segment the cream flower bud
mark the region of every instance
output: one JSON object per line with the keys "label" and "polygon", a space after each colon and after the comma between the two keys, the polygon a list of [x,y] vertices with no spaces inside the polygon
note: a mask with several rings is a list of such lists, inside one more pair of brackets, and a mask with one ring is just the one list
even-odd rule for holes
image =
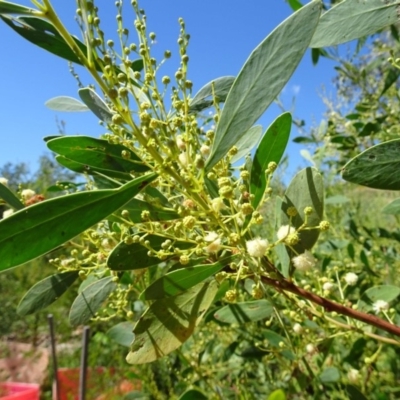
{"label": "cream flower bud", "polygon": [[312,344],[308,344],[307,343],[306,348],[307,353],[312,354],[316,351],[316,349],[314,345]]}
{"label": "cream flower bud", "polygon": [[357,383],[360,377],[360,373],[359,370],[354,369],[350,369],[347,374],[347,377],[350,382],[354,384]]}
{"label": "cream flower bud", "polygon": [[215,232],[209,232],[204,238],[205,241],[207,242],[211,242],[215,241],[219,237],[217,233]]}
{"label": "cream flower bud", "polygon": [[377,300],[373,305],[372,307],[375,313],[377,314],[383,311],[387,311],[389,308],[389,303],[383,300]]}
{"label": "cream flower bud", "polygon": [[358,281],[358,277],[355,273],[349,272],[344,277],[345,282],[349,285],[352,286],[356,285],[357,281]]}
{"label": "cream flower bud", "polygon": [[284,225],[280,227],[277,232],[277,236],[278,240],[282,240],[286,238],[289,235],[295,233],[295,228],[292,227],[288,225]]}
{"label": "cream flower bud", "polygon": [[295,323],[293,326],[293,331],[297,334],[301,334],[303,332],[303,328],[299,323]]}
{"label": "cream flower bud", "polygon": [[181,152],[183,153],[180,153],[178,157],[179,161],[184,168],[186,168],[188,165],[188,160],[187,153],[185,152]]}
{"label": "cream flower bud", "polygon": [[257,238],[246,242],[246,245],[247,251],[251,257],[260,257],[264,256],[268,246],[268,240],[259,238]]}
{"label": "cream flower bud", "polygon": [[298,256],[294,257],[292,260],[293,264],[297,270],[302,271],[307,271],[314,267],[315,266],[317,261],[313,256],[310,251],[306,250],[306,251]]}
{"label": "cream flower bud", "polygon": [[221,248],[221,240],[219,237],[218,239],[208,244],[209,245],[205,247],[205,251],[208,253],[217,253]]}
{"label": "cream flower bud", "polygon": [[0,183],[6,186],[7,186],[8,182],[8,179],[4,178],[5,177],[0,177]]}
{"label": "cream flower bud", "polygon": [[333,289],[334,285],[330,282],[327,282],[323,284],[323,290],[329,292]]}
{"label": "cream flower bud", "polygon": [[34,191],[30,189],[25,189],[21,191],[21,196],[25,201],[30,199],[36,194],[35,191]]}
{"label": "cream flower bud", "polygon": [[206,145],[202,145],[200,149],[201,154],[205,157],[209,155],[210,153],[210,147]]}
{"label": "cream flower bud", "polygon": [[181,150],[185,150],[186,148],[186,144],[185,144],[181,135],[179,135],[178,137],[177,135],[176,141],[177,147]]}
{"label": "cream flower bud", "polygon": [[211,202],[211,206],[213,210],[217,213],[222,209],[226,206],[225,205],[224,202],[222,198],[218,197],[219,198],[214,198]]}

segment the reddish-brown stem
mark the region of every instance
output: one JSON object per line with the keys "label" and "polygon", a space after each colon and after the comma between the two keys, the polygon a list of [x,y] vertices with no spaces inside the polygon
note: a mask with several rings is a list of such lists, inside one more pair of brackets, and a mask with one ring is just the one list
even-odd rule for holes
{"label": "reddish-brown stem", "polygon": [[334,302],[299,287],[285,279],[277,280],[266,277],[262,277],[262,281],[268,285],[273,287],[280,291],[287,291],[302,297],[324,308],[328,312],[336,312],[340,314],[357,320],[376,327],[392,334],[400,337],[400,326],[394,325],[374,315],[365,313],[345,306]]}

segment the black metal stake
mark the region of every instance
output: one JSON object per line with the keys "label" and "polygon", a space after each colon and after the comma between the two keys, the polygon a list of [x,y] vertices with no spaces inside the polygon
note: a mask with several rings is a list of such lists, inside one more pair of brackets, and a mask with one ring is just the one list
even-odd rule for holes
{"label": "black metal stake", "polygon": [[52,314],[48,314],[47,319],[48,317],[48,321],[50,333],[50,337],[51,349],[52,356],[53,376],[53,380],[55,388],[56,400],[60,400],[60,390],[58,376],[58,366],[57,364],[56,345],[54,327],[54,321],[53,316]]}
{"label": "black metal stake", "polygon": [[88,354],[89,340],[89,336],[90,328],[87,326],[85,326],[83,332],[82,350],[81,355],[80,377],[79,388],[79,400],[85,400],[86,398],[87,368]]}

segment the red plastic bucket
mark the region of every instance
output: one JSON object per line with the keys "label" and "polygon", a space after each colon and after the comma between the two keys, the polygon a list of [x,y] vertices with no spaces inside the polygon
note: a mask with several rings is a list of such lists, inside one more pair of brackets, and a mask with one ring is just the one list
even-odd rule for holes
{"label": "red plastic bucket", "polygon": [[40,386],[37,384],[18,383],[12,382],[5,382],[0,384],[0,400],[39,400]]}

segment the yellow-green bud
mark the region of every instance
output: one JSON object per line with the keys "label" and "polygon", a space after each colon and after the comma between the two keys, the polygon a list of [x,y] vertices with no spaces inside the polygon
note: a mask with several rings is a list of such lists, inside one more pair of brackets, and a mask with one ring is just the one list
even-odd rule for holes
{"label": "yellow-green bud", "polygon": [[330,227],[330,223],[329,222],[324,220],[320,222],[319,227],[321,231],[325,231],[329,230]]}
{"label": "yellow-green bud", "polygon": [[225,295],[225,299],[229,302],[235,302],[237,298],[237,291],[235,290],[228,290]]}
{"label": "yellow-green bud", "polygon": [[250,173],[246,170],[240,172],[240,177],[241,179],[246,181],[247,180],[250,178]]}
{"label": "yellow-green bud", "polygon": [[186,228],[191,229],[195,226],[196,222],[196,218],[192,216],[188,216],[183,219],[183,226]]}
{"label": "yellow-green bud", "polygon": [[253,206],[249,203],[243,203],[241,206],[241,211],[244,215],[248,215],[252,214],[254,210]]}
{"label": "yellow-green bud", "polygon": [[171,51],[167,50],[164,52],[164,58],[169,59],[171,56]]}
{"label": "yellow-green bud", "polygon": [[286,210],[287,215],[291,217],[295,217],[298,213],[296,208],[292,206],[290,207],[288,207],[287,212]]}
{"label": "yellow-green bud", "polygon": [[226,177],[223,177],[218,179],[218,186],[220,187],[224,186],[228,186],[232,183],[231,182],[230,178]]}
{"label": "yellow-green bud", "polygon": [[162,78],[162,82],[164,85],[168,85],[170,82],[170,78],[169,76],[165,76]]}
{"label": "yellow-green bud", "polygon": [[268,164],[267,171],[267,172],[271,173],[275,171],[277,167],[277,163],[272,161]]}
{"label": "yellow-green bud", "polygon": [[224,186],[219,189],[219,194],[220,196],[228,199],[228,198],[232,198],[233,194],[233,190],[232,187],[228,186]]}
{"label": "yellow-green bud", "polygon": [[304,214],[307,215],[311,215],[312,211],[313,213],[313,208],[309,206],[307,207],[305,207],[304,210]]}
{"label": "yellow-green bud", "polygon": [[190,259],[187,255],[184,255],[180,256],[180,257],[179,261],[181,265],[187,265],[189,263]]}

